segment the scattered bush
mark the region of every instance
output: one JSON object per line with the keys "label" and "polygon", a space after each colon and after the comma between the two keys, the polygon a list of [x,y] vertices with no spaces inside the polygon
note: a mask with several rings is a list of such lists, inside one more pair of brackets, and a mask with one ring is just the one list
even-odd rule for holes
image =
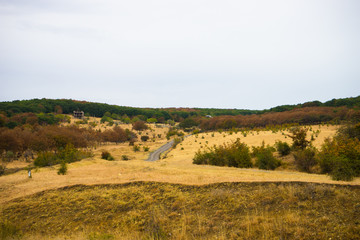
{"label": "scattered bush", "polygon": [[264,143],[259,147],[253,147],[253,150],[252,155],[256,157],[256,161],[255,164],[259,169],[272,170],[273,170],[281,165],[281,163],[278,159],[273,156],[273,151],[274,153],[275,149],[269,146],[266,146],[266,148]]}
{"label": "scattered bush", "polygon": [[141,136],[141,141],[146,142],[149,138],[149,136],[143,135],[145,136]]}
{"label": "scattered bush", "polygon": [[285,156],[289,154],[290,154],[291,150],[291,149],[288,143],[287,142],[278,141],[275,145],[277,150],[281,156]]}
{"label": "scattered bush", "polygon": [[319,162],[320,168],[322,173],[328,173],[333,179],[340,180],[350,180],[354,177],[360,176],[360,141],[356,138],[349,138],[341,134],[331,139],[326,139],[323,145],[319,154]]}
{"label": "scattered bush", "polygon": [[133,146],[133,151],[135,152],[140,151],[140,146],[136,145]]}
{"label": "scattered bush", "polygon": [[64,161],[62,161],[60,165],[60,167],[57,173],[59,175],[65,175],[67,172],[67,163]]}
{"label": "scattered bush", "polygon": [[288,135],[287,136],[291,138],[293,141],[292,147],[295,149],[305,149],[311,142],[307,140],[306,139],[307,133],[307,129],[299,127],[295,127],[291,129],[290,130],[290,134]]}
{"label": "scattered bush", "polygon": [[300,149],[295,152],[294,151],[294,155],[295,163],[299,171],[300,170],[301,171],[310,173],[311,172],[311,168],[317,164],[316,157],[315,159],[316,151],[314,148],[307,148],[305,149]]}
{"label": "scattered bush", "polygon": [[115,159],[114,158],[108,151],[102,151],[101,156],[101,158],[107,160],[111,161]]}
{"label": "scattered bush", "polygon": [[122,155],[121,159],[122,157],[122,160],[126,160],[124,161],[129,160],[131,159],[126,155]]}
{"label": "scattered bush", "polygon": [[6,166],[4,164],[0,164],[0,176],[4,175],[5,174]]}
{"label": "scattered bush", "polygon": [[334,162],[333,168],[330,174],[330,175],[333,180],[340,181],[352,181],[354,177],[356,175],[350,163],[349,159],[348,159],[344,157],[338,156],[333,159],[333,164]]}
{"label": "scattered bush", "polygon": [[199,150],[195,155],[193,162],[195,164],[206,164],[220,166],[227,166],[232,167],[247,168],[252,167],[252,165],[249,148],[246,144],[243,143],[242,144],[238,138],[236,141],[230,144],[226,144],[217,146],[216,145],[203,151]]}
{"label": "scattered bush", "polygon": [[139,121],[135,121],[132,125],[134,130],[140,131],[148,129],[148,127],[144,121],[138,120]]}
{"label": "scattered bush", "polygon": [[143,146],[144,153],[145,152],[147,152],[151,149],[149,147],[145,146]]}

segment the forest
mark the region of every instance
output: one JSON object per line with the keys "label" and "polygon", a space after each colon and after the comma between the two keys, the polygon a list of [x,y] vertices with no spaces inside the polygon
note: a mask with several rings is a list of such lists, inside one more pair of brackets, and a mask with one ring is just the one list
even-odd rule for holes
{"label": "forest", "polygon": [[84,111],[87,116],[102,117],[107,112],[121,116],[127,116],[131,118],[138,116],[145,118],[156,118],[158,122],[163,122],[167,120],[173,120],[178,122],[190,117],[196,117],[209,115],[212,116],[226,116],[249,115],[260,115],[266,113],[273,113],[289,111],[297,109],[320,107],[331,107],[335,108],[340,107],[345,107],[353,109],[358,109],[360,106],[360,96],[347,98],[330,100],[323,103],[319,101],[313,101],[295,105],[283,105],[264,110],[229,109],[203,108],[141,108],[111,105],[103,103],[97,103],[67,99],[44,99],[20,100],[9,102],[0,102],[0,113],[2,112],[5,116],[9,117],[19,113],[46,113],[71,114],[75,110],[79,110]]}

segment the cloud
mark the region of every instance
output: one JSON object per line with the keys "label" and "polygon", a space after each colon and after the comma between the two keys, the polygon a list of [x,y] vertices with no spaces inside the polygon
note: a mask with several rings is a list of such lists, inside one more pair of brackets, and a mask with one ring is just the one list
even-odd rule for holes
{"label": "cloud", "polygon": [[[226,0],[221,2],[212,0],[202,1],[136,0],[132,1],[94,0],[74,0],[54,1],[46,0],[22,1],[16,0],[8,1],[0,0],[0,59],[0,78],[5,87],[0,92],[3,100],[38,97],[45,93],[50,97],[70,97],[76,99],[80,94],[69,90],[72,86],[83,89],[82,99],[108,99],[109,102],[134,106],[191,106],[253,108],[259,109],[287,103],[295,103],[318,99],[323,100],[357,94],[360,89],[360,70],[357,65],[360,59],[359,3],[355,1],[242,1]],[[23,91],[18,90],[19,86],[24,87]]]}

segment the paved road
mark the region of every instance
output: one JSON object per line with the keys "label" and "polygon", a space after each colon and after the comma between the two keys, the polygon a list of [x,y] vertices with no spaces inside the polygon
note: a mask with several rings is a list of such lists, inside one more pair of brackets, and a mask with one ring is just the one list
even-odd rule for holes
{"label": "paved road", "polygon": [[174,140],[173,140],[169,142],[159,148],[155,151],[151,153],[150,152],[149,158],[145,161],[155,161],[159,160],[160,154],[168,150],[173,146]]}

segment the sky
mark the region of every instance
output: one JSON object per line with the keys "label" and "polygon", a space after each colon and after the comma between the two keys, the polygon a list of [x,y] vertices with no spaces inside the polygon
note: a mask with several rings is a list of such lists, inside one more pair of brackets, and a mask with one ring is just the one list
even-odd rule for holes
{"label": "sky", "polygon": [[136,107],[198,107],[213,108],[266,109],[280,105],[300,103],[317,100],[322,102],[336,98],[360,96],[360,1],[356,0],[202,0],[30,0],[0,0],[0,101],[8,101],[37,98],[72,99]]}

